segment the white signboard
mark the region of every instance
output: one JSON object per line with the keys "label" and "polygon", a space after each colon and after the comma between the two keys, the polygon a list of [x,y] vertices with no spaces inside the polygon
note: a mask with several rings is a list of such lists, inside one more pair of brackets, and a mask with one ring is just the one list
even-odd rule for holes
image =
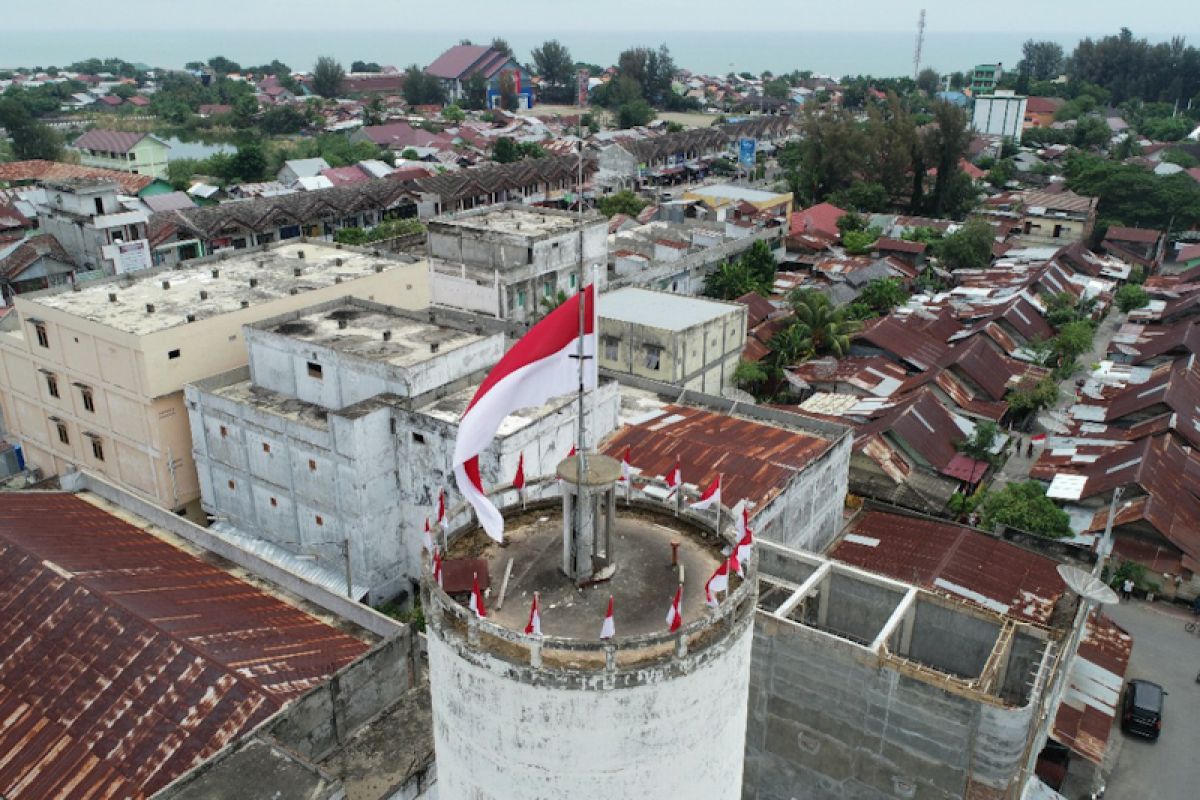
{"label": "white signboard", "polygon": [[148,269],[152,267],[152,259],[148,241],[143,239],[130,242],[120,242],[104,247],[104,254],[107,259],[113,262],[116,274]]}

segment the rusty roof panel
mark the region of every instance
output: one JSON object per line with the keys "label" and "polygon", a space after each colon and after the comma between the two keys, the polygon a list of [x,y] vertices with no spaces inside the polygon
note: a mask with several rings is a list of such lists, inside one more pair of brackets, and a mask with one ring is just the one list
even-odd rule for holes
{"label": "rusty roof panel", "polygon": [[0,751],[10,756],[0,764],[0,794],[10,799],[101,796],[145,798],[365,651],[368,645],[73,495],[54,493],[6,494],[0,513],[0,636],[10,647],[0,665]]}
{"label": "rusty roof panel", "polygon": [[684,482],[704,485],[719,473],[723,474],[722,503],[731,507],[743,498],[754,504],[751,511],[760,510],[784,489],[793,476],[826,451],[832,442],[818,436],[698,408],[670,405],[660,415],[620,429],[604,443],[603,452],[619,459],[629,446],[631,462],[646,478],[666,476],[679,458]]}
{"label": "rusty roof panel", "polygon": [[1088,620],[1071,673],[1068,687],[1055,719],[1052,734],[1055,739],[1095,764],[1103,764],[1108,741],[1117,712],[1117,706],[1133,645],[1133,637],[1098,611],[1094,611]]}
{"label": "rusty roof panel", "polygon": [[[1055,561],[968,527],[926,518],[874,510],[869,510],[858,516],[847,531],[855,538],[844,537],[835,544],[828,555],[834,559],[917,585],[937,593],[947,594],[1024,621],[1047,624],[1056,601],[1066,588],[1057,571]],[[965,594],[946,587],[959,587],[976,595]]]}

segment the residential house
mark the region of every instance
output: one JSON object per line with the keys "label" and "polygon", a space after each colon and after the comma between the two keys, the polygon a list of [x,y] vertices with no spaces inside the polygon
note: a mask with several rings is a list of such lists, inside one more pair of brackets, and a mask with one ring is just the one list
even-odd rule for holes
{"label": "residential house", "polygon": [[285,161],[275,177],[277,181],[287,187],[293,186],[303,178],[311,178],[321,174],[323,170],[329,169],[330,165],[321,157],[302,159],[292,159]]}
{"label": "residential house", "polygon": [[6,245],[0,245],[0,306],[9,305],[13,296],[25,292],[30,292],[70,283],[74,278],[77,269],[71,257],[54,236],[47,234],[40,234]]}
{"label": "residential house", "polygon": [[44,182],[42,189],[45,198],[38,204],[39,229],[54,237],[70,258],[83,271],[101,271],[110,275],[150,267],[150,255],[146,244],[149,216],[135,201],[126,206],[119,197],[117,183],[86,178]]}
{"label": "residential house", "polygon": [[1140,266],[1147,272],[1155,272],[1161,264],[1165,250],[1165,235],[1159,230],[1113,226],[1107,229],[1101,248],[1107,253],[1131,264]]}
{"label": "residential house", "polygon": [[83,166],[108,169],[166,179],[169,144],[152,134],[93,129],[73,140],[72,147],[80,153],[80,162]]}
{"label": "residential house", "polygon": [[1003,73],[1002,63],[995,64],[984,64],[976,65],[972,71],[969,80],[970,94],[974,97],[995,92]]}
{"label": "residential house", "polygon": [[520,109],[532,108],[535,100],[532,78],[529,72],[515,59],[502,52],[488,46],[462,44],[451,47],[424,69],[425,73],[441,80],[450,102],[459,102],[464,96],[468,79],[476,75],[482,76],[487,86],[487,104],[490,109],[499,106],[502,76],[508,76],[512,81]]}
{"label": "residential house", "polygon": [[121,194],[142,198],[155,194],[174,191],[166,181],[150,175],[43,160],[27,160],[0,164],[0,181],[14,186],[37,185],[44,182],[77,179],[104,180],[113,182],[119,187]]}
{"label": "residential house", "polygon": [[1048,244],[1058,246],[1072,242],[1085,241],[1090,237],[1095,224],[1099,198],[1078,195],[1070,191],[1051,193],[1043,191],[1021,192],[1018,211],[1020,228],[1012,239],[1019,244],[1030,245]]}
{"label": "residential house", "polygon": [[1055,122],[1055,114],[1065,101],[1061,98],[1053,97],[1042,97],[1032,96],[1027,99],[1022,127],[1026,130],[1035,127],[1048,128]]}

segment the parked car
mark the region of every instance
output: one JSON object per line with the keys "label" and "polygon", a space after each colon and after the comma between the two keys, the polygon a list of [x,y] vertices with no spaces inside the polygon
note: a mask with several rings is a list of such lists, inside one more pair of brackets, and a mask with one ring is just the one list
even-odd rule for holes
{"label": "parked car", "polygon": [[1122,731],[1155,740],[1159,737],[1162,725],[1164,698],[1167,694],[1159,684],[1144,680],[1134,679],[1127,682],[1122,707]]}

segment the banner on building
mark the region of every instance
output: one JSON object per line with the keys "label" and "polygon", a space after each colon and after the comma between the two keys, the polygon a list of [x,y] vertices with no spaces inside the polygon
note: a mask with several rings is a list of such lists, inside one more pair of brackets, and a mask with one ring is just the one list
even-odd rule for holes
{"label": "banner on building", "polygon": [[748,137],[743,137],[738,140],[738,159],[739,163],[744,169],[749,170],[755,166],[756,160],[756,153],[757,143],[756,139]]}

